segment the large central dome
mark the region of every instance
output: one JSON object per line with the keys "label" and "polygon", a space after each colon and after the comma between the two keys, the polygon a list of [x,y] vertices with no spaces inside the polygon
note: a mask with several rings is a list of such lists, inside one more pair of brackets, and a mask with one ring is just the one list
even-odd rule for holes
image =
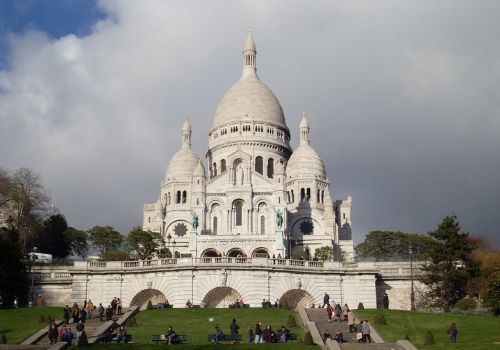
{"label": "large central dome", "polygon": [[255,44],[252,38],[249,36],[246,41],[243,53],[244,60],[243,73],[239,81],[228,90],[219,103],[216,110],[213,125],[215,127],[230,123],[245,121],[252,121],[265,122],[278,125],[286,128],[285,119],[282,108],[278,100],[274,94],[258,77],[256,73],[255,59],[256,55]]}

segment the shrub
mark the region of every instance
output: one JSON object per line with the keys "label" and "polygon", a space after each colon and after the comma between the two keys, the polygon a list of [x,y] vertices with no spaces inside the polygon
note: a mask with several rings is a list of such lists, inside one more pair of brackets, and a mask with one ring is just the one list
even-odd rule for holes
{"label": "shrub", "polygon": [[304,337],[302,341],[303,344],[306,345],[314,345],[311,333],[308,330],[306,333],[305,331]]}
{"label": "shrub", "polygon": [[374,319],[374,323],[380,325],[387,325],[387,322],[383,314],[377,314],[379,315],[375,315]]}
{"label": "shrub", "polygon": [[469,297],[465,297],[457,302],[455,305],[455,307],[462,311],[469,310],[476,308],[476,303],[473,299]]}
{"label": "shrub", "polygon": [[132,327],[137,326],[137,321],[135,317],[130,318],[127,322],[127,326],[129,327]]}
{"label": "shrub", "polygon": [[45,324],[47,322],[45,316],[43,315],[39,315],[38,322],[39,323]]}
{"label": "shrub", "polygon": [[411,340],[408,334],[406,334],[404,338],[404,340],[410,341],[411,343]]}
{"label": "shrub", "polygon": [[85,331],[82,331],[82,333],[80,337],[77,345],[83,347],[87,347],[89,345],[86,333]]}
{"label": "shrub", "polygon": [[435,344],[435,340],[433,334],[431,330],[427,330],[425,334],[424,346],[425,345],[430,345]]}
{"label": "shrub", "polygon": [[151,300],[149,300],[147,304],[147,305],[146,309],[148,310],[152,310],[153,308],[153,306]]}
{"label": "shrub", "polygon": [[290,314],[288,317],[287,322],[287,327],[289,328],[296,327],[297,325],[296,320],[294,315]]}
{"label": "shrub", "polygon": [[362,302],[359,302],[358,307],[358,309],[364,309],[364,306]]}
{"label": "shrub", "polygon": [[7,338],[5,334],[6,333],[2,333],[0,339],[0,344],[7,344]]}

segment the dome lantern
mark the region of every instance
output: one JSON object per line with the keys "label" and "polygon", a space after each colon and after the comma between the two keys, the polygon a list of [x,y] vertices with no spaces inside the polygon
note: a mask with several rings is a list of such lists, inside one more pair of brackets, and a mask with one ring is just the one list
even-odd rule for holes
{"label": "dome lantern", "polygon": [[186,117],[186,119],[183,125],[182,132],[182,147],[191,147],[191,135],[192,131],[191,130],[191,126],[189,122],[189,117]]}
{"label": "dome lantern", "polygon": [[251,32],[249,30],[248,36],[245,42],[243,53],[243,76],[250,74],[256,75],[256,55],[257,53],[255,43],[251,36]]}

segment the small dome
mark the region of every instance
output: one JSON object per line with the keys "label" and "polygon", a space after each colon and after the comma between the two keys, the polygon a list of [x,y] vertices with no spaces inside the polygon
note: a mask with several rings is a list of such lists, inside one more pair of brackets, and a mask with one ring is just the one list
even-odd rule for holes
{"label": "small dome", "polygon": [[165,174],[165,180],[168,181],[174,178],[188,177],[192,177],[195,170],[200,162],[200,158],[194,153],[190,147],[182,147],[171,159]]}
{"label": "small dome", "polygon": [[319,177],[326,178],[326,171],[323,162],[318,154],[308,143],[302,144],[294,151],[287,164],[286,173],[287,178],[302,177],[314,178]]}
{"label": "small dome", "polygon": [[257,51],[256,50],[256,46],[254,41],[250,34],[250,32],[245,42],[244,49],[244,51],[249,50]]}
{"label": "small dome", "polygon": [[198,176],[205,177],[205,170],[203,165],[201,161],[202,160],[200,160],[194,171],[193,176]]}
{"label": "small dome", "polygon": [[278,100],[272,91],[263,83],[259,79],[255,74],[249,74],[241,77],[241,79],[228,90],[219,103],[215,113],[213,127],[227,122],[252,121],[270,122],[286,127],[285,117],[281,106]]}
{"label": "small dome", "polygon": [[299,125],[299,128],[309,128],[309,124],[307,119],[304,115]]}
{"label": "small dome", "polygon": [[189,122],[189,120],[187,117],[183,125],[182,130],[183,131],[187,132],[191,132],[191,126]]}

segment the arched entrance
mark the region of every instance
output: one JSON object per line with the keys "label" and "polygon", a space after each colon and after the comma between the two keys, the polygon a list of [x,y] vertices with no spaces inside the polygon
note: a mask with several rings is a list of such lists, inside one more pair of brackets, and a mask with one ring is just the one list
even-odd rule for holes
{"label": "arched entrance", "polygon": [[149,300],[154,305],[167,300],[166,296],[160,291],[155,289],[147,289],[143,290],[135,295],[130,303],[130,306],[139,306],[140,310],[144,310],[147,306]]}
{"label": "arched entrance", "polygon": [[239,248],[234,248],[230,250],[229,250],[227,254],[228,257],[244,257],[247,255]]}
{"label": "arched entrance", "polygon": [[219,257],[220,255],[220,254],[216,249],[210,248],[202,252],[201,257]]}
{"label": "arched entrance", "polygon": [[208,292],[205,296],[203,300],[203,304],[207,307],[216,308],[227,308],[231,304],[232,304],[238,299],[243,299],[239,292],[234,289],[230,287],[216,287]]}
{"label": "arched entrance", "polygon": [[294,309],[299,306],[303,306],[305,308],[310,307],[314,303],[314,299],[311,294],[306,291],[299,289],[293,289],[284,293],[280,299],[280,303],[284,306]]}
{"label": "arched entrance", "polygon": [[270,258],[268,250],[264,248],[258,248],[253,251],[252,256],[254,258]]}

